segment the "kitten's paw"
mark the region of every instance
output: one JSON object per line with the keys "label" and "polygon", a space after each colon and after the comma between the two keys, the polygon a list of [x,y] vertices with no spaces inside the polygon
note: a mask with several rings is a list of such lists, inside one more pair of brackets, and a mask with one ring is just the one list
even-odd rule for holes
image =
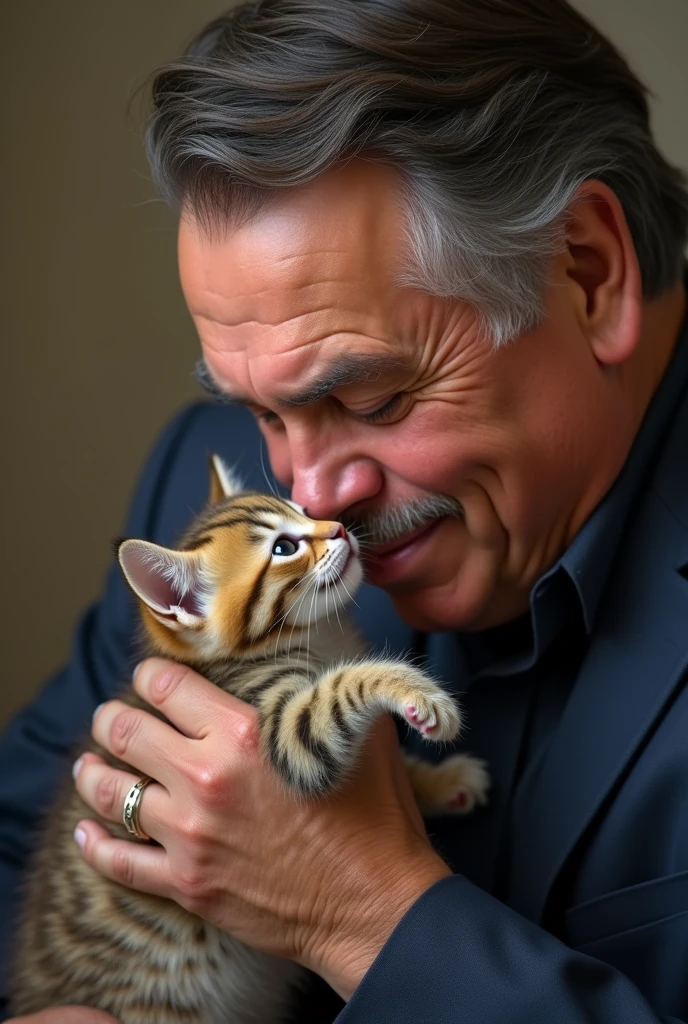
{"label": "kitten's paw", "polygon": [[461,754],[449,758],[434,767],[432,782],[432,806],[427,809],[436,813],[459,814],[468,814],[477,806],[485,806],[488,801],[488,793],[491,783],[486,762],[472,756]]}
{"label": "kitten's paw", "polygon": [[459,732],[462,724],[460,711],[455,700],[434,682],[419,671],[405,666],[403,692],[400,697],[398,710],[415,730],[427,739],[438,742],[449,741],[455,738]]}
{"label": "kitten's paw", "polygon": [[420,708],[415,705],[406,705],[404,711],[407,721],[423,735],[431,738],[436,731],[438,726],[438,716],[431,700],[422,700]]}

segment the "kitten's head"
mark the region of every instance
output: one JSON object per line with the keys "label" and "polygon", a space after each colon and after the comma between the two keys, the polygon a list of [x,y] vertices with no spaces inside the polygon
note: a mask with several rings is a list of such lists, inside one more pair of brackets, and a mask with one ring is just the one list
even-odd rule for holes
{"label": "kitten's head", "polygon": [[120,542],[118,555],[125,577],[142,604],[145,629],[161,652],[176,657],[209,660],[230,656],[252,657],[296,644],[307,626],[333,614],[347,603],[363,579],[356,540],[340,523],[312,521],[295,503],[275,496],[246,491],[216,455],[211,459],[211,489],[209,505],[188,530],[178,549],[169,549],[143,540],[129,539]]}

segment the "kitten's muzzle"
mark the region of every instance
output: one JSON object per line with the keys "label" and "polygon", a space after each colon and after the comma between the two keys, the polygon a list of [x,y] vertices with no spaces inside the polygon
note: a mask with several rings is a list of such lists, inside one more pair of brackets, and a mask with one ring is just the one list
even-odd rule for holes
{"label": "kitten's muzzle", "polygon": [[337,548],[331,553],[329,561],[323,574],[323,578],[318,589],[324,589],[327,585],[339,582],[351,566],[352,562],[358,559],[358,546],[353,536],[342,527],[340,532],[332,539],[340,542]]}

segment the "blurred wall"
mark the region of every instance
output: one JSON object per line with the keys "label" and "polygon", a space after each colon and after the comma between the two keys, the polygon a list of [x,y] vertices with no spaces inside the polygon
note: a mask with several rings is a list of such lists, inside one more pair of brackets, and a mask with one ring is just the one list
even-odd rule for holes
{"label": "blurred wall", "polygon": [[[189,376],[196,353],[196,339],[176,282],[174,221],[154,198],[141,148],[141,101],[127,113],[129,99],[154,66],[177,53],[198,27],[225,7],[229,0],[121,0],[113,5],[96,0],[6,0],[0,6],[0,225],[0,344],[3,564],[2,606],[4,681],[0,689],[0,725],[16,706],[25,702],[67,654],[72,627],[85,604],[97,595],[110,555],[110,539],[120,531],[135,476],[155,435],[172,412],[198,393]],[[673,161],[688,168],[688,130],[685,111],[688,94],[688,2],[681,0],[576,0],[577,6],[612,36],[656,95],[654,126],[663,149]]]}

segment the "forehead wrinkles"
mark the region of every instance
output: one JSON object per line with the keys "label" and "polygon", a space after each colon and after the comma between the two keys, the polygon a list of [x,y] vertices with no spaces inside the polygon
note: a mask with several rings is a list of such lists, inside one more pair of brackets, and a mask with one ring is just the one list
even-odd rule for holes
{"label": "forehead wrinkles", "polygon": [[[253,220],[210,240],[191,219],[181,219],[179,234],[179,260],[182,283],[193,316],[226,327],[223,346],[239,346],[259,339],[247,329],[277,330],[284,345],[295,345],[313,337],[344,330],[380,334],[369,319],[386,320],[394,305],[395,279],[400,240],[398,212],[388,171],[363,164],[329,172],[310,184],[287,192],[280,200]],[[226,336],[234,328],[240,328],[240,340]]]}
{"label": "forehead wrinkles", "polygon": [[277,354],[317,343],[332,335],[350,334],[373,338],[386,335],[390,329],[395,306],[391,296],[383,290],[369,292],[365,283],[359,280],[323,276],[323,268],[314,268],[313,276],[307,282],[269,277],[271,272],[261,267],[260,278],[251,291],[238,289],[236,279],[227,277],[221,291],[200,290],[186,295],[205,347],[219,354],[244,350]]}
{"label": "forehead wrinkles", "polygon": [[347,332],[305,342],[280,352],[270,350],[253,352],[248,348],[235,353],[219,352],[206,348],[206,362],[217,384],[232,397],[273,407],[282,415],[289,407],[309,405],[340,389],[351,388],[387,388],[392,380],[408,374],[414,361],[400,357],[399,350],[386,340],[355,335]]}
{"label": "forehead wrinkles", "polygon": [[210,366],[219,383],[227,388],[252,393],[264,401],[271,397],[277,384],[294,386],[306,373],[317,373],[316,365],[330,361],[351,348],[372,354],[387,354],[393,346],[387,339],[395,335],[394,319],[387,307],[391,304],[384,292],[367,296],[358,281],[325,278],[321,275],[309,283],[295,283],[292,289],[259,287],[250,295],[236,292],[232,281],[212,303],[205,294],[191,299],[190,304]]}
{"label": "forehead wrinkles", "polygon": [[[266,261],[260,262],[252,289],[240,290],[249,283],[235,272],[216,282],[222,267],[203,283],[203,291],[186,296],[199,330],[209,367],[218,384],[229,393],[235,392],[259,404],[271,406],[275,400],[300,389],[303,384],[327,372],[343,354],[354,353],[383,357],[397,356],[404,365],[414,363],[418,357],[417,345],[410,345],[409,327],[413,331],[408,298],[400,289],[383,287],[373,271],[361,274],[360,264],[355,275],[345,266],[337,277],[328,276],[319,256],[338,253],[334,250],[317,250],[311,253],[286,256],[266,269]],[[226,259],[223,247],[214,250],[220,264]],[[236,260],[246,279],[246,261]]]}
{"label": "forehead wrinkles", "polygon": [[352,311],[369,309],[382,284],[387,291],[391,283],[385,270],[385,251],[378,251],[380,241],[371,221],[371,214],[350,218],[348,223],[342,223],[341,212],[305,209],[294,211],[288,207],[268,214],[213,241],[204,236],[191,223],[182,221],[179,234],[179,255],[180,273],[192,312],[231,325],[255,322],[264,325],[280,325],[311,311],[341,306]]}

